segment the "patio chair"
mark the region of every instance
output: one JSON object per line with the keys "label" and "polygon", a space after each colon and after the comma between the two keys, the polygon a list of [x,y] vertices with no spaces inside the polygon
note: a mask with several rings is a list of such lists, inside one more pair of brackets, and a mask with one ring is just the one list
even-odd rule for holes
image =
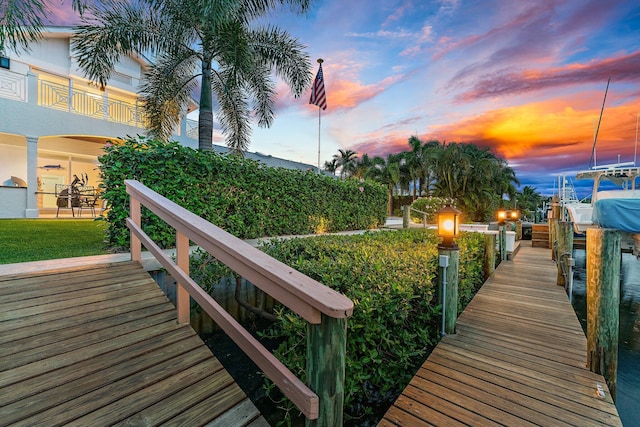
{"label": "patio chair", "polygon": [[96,216],[95,208],[98,204],[100,193],[92,187],[80,187],[80,196],[79,215],[81,218],[83,207],[91,210],[92,217]]}

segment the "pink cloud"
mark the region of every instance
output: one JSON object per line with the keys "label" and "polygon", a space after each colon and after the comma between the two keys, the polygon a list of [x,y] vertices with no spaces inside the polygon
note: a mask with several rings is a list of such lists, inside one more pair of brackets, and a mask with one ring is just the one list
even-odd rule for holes
{"label": "pink cloud", "polygon": [[478,80],[471,89],[455,97],[457,102],[467,102],[477,99],[515,94],[546,89],[574,84],[580,84],[597,82],[602,83],[610,76],[614,82],[640,80],[640,50],[633,53],[591,62],[584,64],[572,64],[547,70],[527,70],[519,72],[508,72],[502,71],[489,75],[485,75]]}

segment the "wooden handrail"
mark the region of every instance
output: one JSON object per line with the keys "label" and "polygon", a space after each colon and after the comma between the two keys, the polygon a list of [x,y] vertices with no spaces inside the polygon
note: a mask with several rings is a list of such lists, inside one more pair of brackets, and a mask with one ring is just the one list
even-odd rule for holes
{"label": "wooden handrail", "polygon": [[[188,295],[192,297],[304,414],[309,420],[324,419],[323,425],[342,424],[342,405],[344,389],[344,348],[346,341],[346,318],[352,314],[353,304],[348,298],[276,260],[259,250],[201,218],[136,181],[125,180],[127,192],[130,196],[130,216],[127,220],[127,226],[131,232],[131,252],[133,260],[140,261],[142,243],[178,282],[177,298],[178,320],[183,323],[188,322],[189,314]],[[317,394],[304,384],[285,366],[267,350],[189,276],[188,255],[188,243],[189,239],[309,322],[308,359],[312,361],[308,365],[310,384],[325,401],[320,402]],[[141,206],[145,206],[176,230],[177,263],[164,253],[141,229]],[[335,361],[321,359],[334,356]],[[331,334],[317,332],[327,329]],[[337,342],[342,349],[335,350]]]}
{"label": "wooden handrail", "polygon": [[353,304],[351,300],[268,255],[157,193],[136,181],[126,180],[127,191],[132,198],[139,201],[175,229],[184,234],[193,242],[217,258],[217,259],[311,323],[320,323],[320,312],[332,318],[347,318],[353,313]]}

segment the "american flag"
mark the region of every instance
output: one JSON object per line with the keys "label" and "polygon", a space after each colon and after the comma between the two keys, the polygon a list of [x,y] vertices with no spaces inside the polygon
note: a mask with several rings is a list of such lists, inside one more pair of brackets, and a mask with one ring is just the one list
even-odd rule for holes
{"label": "american flag", "polygon": [[312,89],[311,95],[309,103],[316,105],[324,111],[327,107],[327,103],[324,82],[322,67],[321,63],[320,63],[318,72],[315,79]]}

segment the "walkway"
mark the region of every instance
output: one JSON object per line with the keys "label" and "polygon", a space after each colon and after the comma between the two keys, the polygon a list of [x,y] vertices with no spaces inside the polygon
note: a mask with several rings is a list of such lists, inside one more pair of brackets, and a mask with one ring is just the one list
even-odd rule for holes
{"label": "walkway", "polygon": [[[586,337],[562,287],[556,285],[556,268],[547,249],[532,248],[530,242],[523,242],[515,260],[502,263],[461,315],[457,323],[457,334],[444,337],[379,425],[383,426],[462,425],[559,426],[563,425],[584,426],[622,426],[603,377],[586,370]],[[601,389],[605,395],[604,399],[598,396]]]}
{"label": "walkway", "polygon": [[124,262],[0,276],[0,421],[0,425],[51,426],[64,424],[80,426],[122,424],[129,425],[172,425],[267,426],[266,421],[189,325],[177,324],[175,308],[138,263]]}

